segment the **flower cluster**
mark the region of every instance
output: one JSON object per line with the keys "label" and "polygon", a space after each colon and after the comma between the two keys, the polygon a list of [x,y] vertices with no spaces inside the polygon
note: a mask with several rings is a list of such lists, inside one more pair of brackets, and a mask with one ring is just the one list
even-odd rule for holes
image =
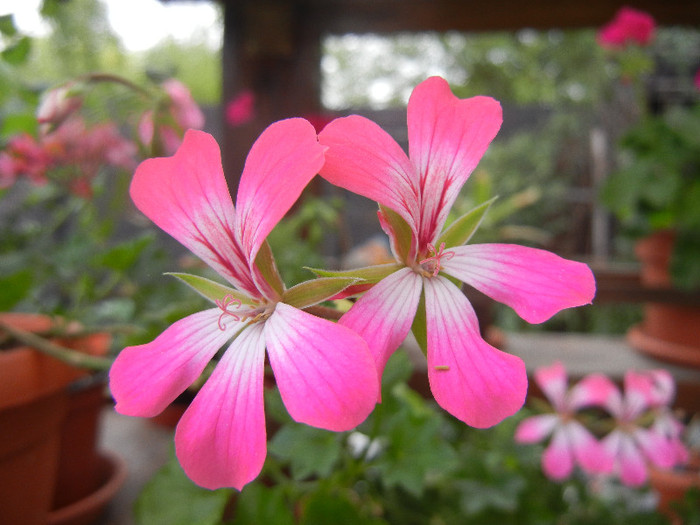
{"label": "flower cluster", "polygon": [[664,470],[685,463],[689,453],[681,441],[683,426],[670,409],[675,392],[673,377],[665,369],[642,372],[629,371],[625,374],[622,392],[606,375],[590,374],[568,389],[566,369],[559,361],[550,366],[538,369],[535,374],[535,381],[551,405],[551,412],[530,417],[522,421],[516,431],[515,440],[520,443],[535,443],[551,438],[542,456],[542,469],[553,480],[562,480],[571,476],[576,465],[588,475],[614,474],[627,486],[640,486],[648,479],[648,463]]}
{"label": "flower cluster", "polygon": [[[266,354],[285,406],[294,420],[333,431],[350,430],[362,422],[380,399],[380,380],[386,362],[412,329],[427,356],[430,385],[437,403],[457,418],[475,427],[489,427],[520,410],[528,388],[525,367],[519,358],[496,349],[481,338],[473,308],[456,283],[465,282],[511,307],[528,322],[541,323],[562,309],[590,303],[596,290],[593,275],[586,265],[540,250],[505,244],[465,245],[488,209],[488,202],[445,227],[450,206],[501,126],[501,106],[490,97],[456,98],[443,78],[432,77],[415,88],[408,105],[409,155],[378,125],[358,115],[334,120],[318,134],[308,120],[296,118],[273,123],[258,137],[247,158],[234,205],[229,195],[216,142],[206,133],[189,130],[174,157],[149,159],[137,168],[130,191],[136,206],[151,220],[202,259],[228,282],[227,286],[196,276],[178,273],[178,277],[212,302],[212,308],[179,320],[150,343],[123,349],[110,372],[110,385],[119,413],[150,418],[162,410],[199,377],[224,344],[230,343],[178,425],[175,437],[176,453],[188,476],[207,489],[230,485],[239,489],[259,475],[267,452],[263,399],[264,364]],[[316,270],[318,277],[286,289],[265,239],[317,172],[326,180],[379,202],[379,221],[390,239],[396,262],[344,272]],[[353,307],[335,323],[314,315],[323,300],[359,296]]]}
{"label": "flower cluster", "polygon": [[[34,185],[42,185],[51,181],[64,187],[77,196],[88,198],[92,196],[91,182],[102,167],[112,167],[131,170],[136,166],[139,148],[164,150],[171,155],[179,146],[185,129],[204,127],[204,116],[186,87],[175,79],[166,80],[155,93],[149,93],[121,78],[104,75],[88,75],[81,79],[70,81],[46,92],[37,110],[38,133],[36,137],[24,132],[11,138],[0,154],[0,189],[12,186],[18,178],[27,177]],[[79,111],[92,84],[111,82],[127,86],[140,94],[157,100],[157,110],[145,110],[137,126],[140,144],[122,134],[114,121],[87,123]]]}

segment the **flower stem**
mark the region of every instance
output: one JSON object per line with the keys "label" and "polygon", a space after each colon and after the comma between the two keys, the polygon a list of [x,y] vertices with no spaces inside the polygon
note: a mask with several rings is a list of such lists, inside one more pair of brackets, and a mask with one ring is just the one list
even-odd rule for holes
{"label": "flower stem", "polygon": [[33,333],[18,329],[0,320],[0,330],[4,331],[16,340],[41,352],[72,366],[98,371],[109,369],[112,363],[110,358],[88,355],[70,348],[64,347]]}

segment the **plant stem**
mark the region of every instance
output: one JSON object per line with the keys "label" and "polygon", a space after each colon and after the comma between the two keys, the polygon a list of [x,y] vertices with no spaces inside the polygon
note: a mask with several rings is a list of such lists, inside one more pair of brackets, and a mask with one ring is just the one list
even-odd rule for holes
{"label": "plant stem", "polygon": [[73,366],[97,371],[109,369],[112,363],[111,359],[103,357],[88,355],[75,350],[61,346],[36,334],[18,329],[0,320],[0,330],[5,331],[13,338],[43,353]]}

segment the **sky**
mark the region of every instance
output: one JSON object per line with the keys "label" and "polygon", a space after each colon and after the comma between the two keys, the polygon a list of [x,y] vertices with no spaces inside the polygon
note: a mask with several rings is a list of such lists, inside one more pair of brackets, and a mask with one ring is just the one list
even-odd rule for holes
{"label": "sky", "polygon": [[[177,39],[188,40],[195,38],[199,41],[203,38],[213,47],[219,47],[222,35],[222,29],[216,6],[212,3],[180,1],[163,4],[155,0],[101,0],[107,7],[110,24],[121,39],[125,48],[130,51],[141,51],[150,48],[170,35]],[[40,0],[0,0],[0,15],[14,14],[15,22],[22,31],[33,36],[40,36],[48,31],[39,14]]]}

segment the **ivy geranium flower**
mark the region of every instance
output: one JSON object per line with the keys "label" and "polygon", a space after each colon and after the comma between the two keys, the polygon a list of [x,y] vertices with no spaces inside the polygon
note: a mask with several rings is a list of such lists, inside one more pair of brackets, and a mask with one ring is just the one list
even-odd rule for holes
{"label": "ivy geranium flower", "polygon": [[546,320],[561,309],[590,303],[595,291],[593,274],[585,264],[563,259],[547,251],[506,244],[465,245],[487,208],[487,204],[457,220],[443,232],[446,217],[461,188],[502,125],[501,105],[487,96],[461,100],[454,96],[444,78],[432,77],[415,87],[408,104],[409,156],[385,131],[368,119],[356,115],[334,120],[319,135],[319,142],[329,148],[320,175],[332,183],[379,202],[379,219],[390,240],[397,263],[348,273],[365,278],[367,284],[374,284],[339,321],[363,336],[368,343],[380,372],[411,328],[427,355],[429,383],[436,402],[456,417],[474,427],[488,427],[519,410],[526,396],[527,380],[524,364],[518,357],[497,350],[481,338],[474,309],[454,281],[461,281],[512,307],[526,321],[538,323]]}
{"label": "ivy geranium flower", "polygon": [[137,169],[130,190],[134,203],[150,219],[217,271],[232,286],[225,286],[191,274],[178,276],[212,301],[213,307],[177,321],[150,343],[126,348],[119,354],[110,372],[110,384],[118,413],[149,418],[159,413],[201,375],[207,365],[227,341],[232,341],[177,426],[175,437],[176,453],[187,475],[198,484],[209,489],[230,486],[240,489],[259,474],[266,455],[263,385],[266,352],[285,406],[294,420],[333,431],[350,430],[362,422],[374,407],[378,393],[378,378],[372,357],[363,339],[347,328],[302,310],[338,293],[353,281],[345,278],[318,279],[286,289],[277,272],[265,237],[285,214],[324,162],[324,148],[319,145],[314,128],[304,119],[290,119],[273,124],[263,132],[250,150],[241,179],[235,209],[229,194],[216,141],[204,132],[189,130],[174,157],[145,160]]}
{"label": "ivy geranium flower", "polygon": [[600,406],[610,394],[610,390],[615,388],[607,379],[599,374],[590,374],[569,389],[566,369],[561,362],[556,362],[550,366],[537,369],[535,373],[535,381],[551,404],[553,412],[533,416],[523,420],[516,429],[515,441],[519,443],[536,443],[552,437],[542,456],[542,467],[545,474],[551,479],[562,480],[571,476],[575,465],[579,465],[584,471],[592,474],[609,472],[612,468],[613,459],[601,445],[594,435],[575,417],[582,408]]}
{"label": "ivy geranium flower", "polygon": [[[615,418],[616,426],[602,441],[603,448],[615,459],[615,467],[622,483],[629,486],[642,486],[648,478],[647,461],[662,469],[667,469],[686,460],[688,456],[678,438],[682,430],[681,423],[664,418],[673,416],[666,414],[660,422],[654,417],[653,423],[649,426],[645,420],[651,410],[652,414],[671,401],[673,389],[672,378],[656,372],[638,372],[630,370],[625,373],[622,393],[610,380],[610,394],[606,399],[604,405],[608,412]],[[673,427],[669,431],[667,424]],[[659,381],[667,383],[660,385]]]}

